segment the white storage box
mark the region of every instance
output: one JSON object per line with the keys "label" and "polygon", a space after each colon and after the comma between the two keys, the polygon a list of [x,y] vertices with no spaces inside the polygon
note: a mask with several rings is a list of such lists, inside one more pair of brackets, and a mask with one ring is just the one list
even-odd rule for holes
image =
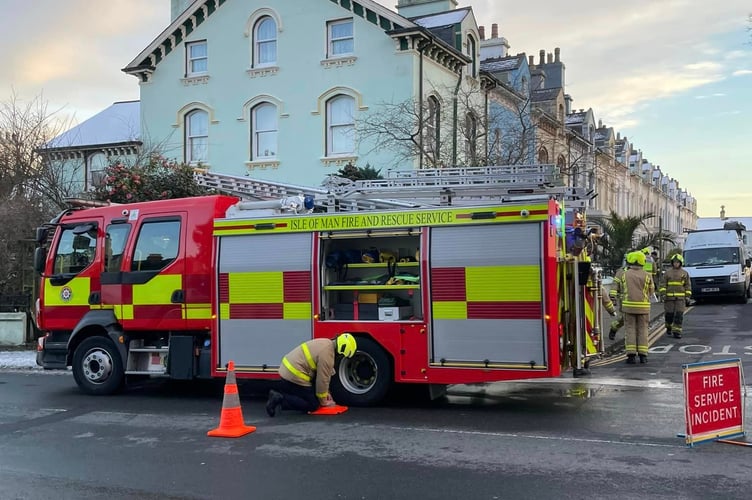
{"label": "white storage box", "polygon": [[409,319],[413,314],[413,306],[404,306],[400,307],[378,307],[379,321],[395,321]]}

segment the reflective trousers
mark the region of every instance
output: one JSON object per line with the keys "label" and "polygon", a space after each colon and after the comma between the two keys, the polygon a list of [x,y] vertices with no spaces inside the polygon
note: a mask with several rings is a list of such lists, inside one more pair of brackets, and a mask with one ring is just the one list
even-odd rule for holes
{"label": "reflective trousers", "polygon": [[648,351],[648,335],[649,313],[641,314],[623,313],[626,331],[625,340],[625,350],[627,355],[634,355],[636,354],[647,355]]}
{"label": "reflective trousers", "polygon": [[681,335],[682,331],[683,319],[684,312],[686,308],[684,299],[679,300],[666,300],[664,304],[666,333],[669,335]]}

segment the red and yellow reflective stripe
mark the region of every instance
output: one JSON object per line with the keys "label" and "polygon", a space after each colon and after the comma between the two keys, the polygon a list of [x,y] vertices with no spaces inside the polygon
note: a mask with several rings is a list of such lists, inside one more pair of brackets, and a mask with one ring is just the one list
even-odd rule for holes
{"label": "red and yellow reflective stripe", "polygon": [[304,320],[312,318],[311,272],[307,271],[264,271],[255,272],[222,273],[219,278],[219,315],[221,320],[238,319],[277,319]]}
{"label": "red and yellow reflective stripe", "polygon": [[294,375],[300,379],[306,382],[311,382],[311,377],[294,367],[290,361],[285,357],[283,357],[282,362],[285,367]]}

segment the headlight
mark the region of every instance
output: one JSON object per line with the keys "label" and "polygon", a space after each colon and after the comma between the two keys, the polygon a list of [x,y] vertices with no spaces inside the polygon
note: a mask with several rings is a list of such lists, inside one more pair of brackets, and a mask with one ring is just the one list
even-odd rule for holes
{"label": "headlight", "polygon": [[730,284],[739,283],[743,281],[744,281],[744,279],[740,277],[740,273],[736,272],[730,275]]}

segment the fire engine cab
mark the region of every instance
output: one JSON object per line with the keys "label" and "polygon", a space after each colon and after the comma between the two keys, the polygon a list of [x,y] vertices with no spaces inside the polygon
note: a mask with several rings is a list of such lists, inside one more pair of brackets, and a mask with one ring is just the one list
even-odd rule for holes
{"label": "fire engine cab", "polygon": [[327,188],[314,189],[202,172],[196,174],[201,183],[235,194],[69,209],[38,231],[35,264],[42,276],[36,316],[44,335],[39,342],[38,363],[46,369],[72,369],[75,381],[85,393],[109,395],[131,378],[148,375],[184,379],[224,377],[229,360],[234,361],[238,377],[274,379],[282,357],[296,345],[312,338],[332,338],[347,331],[357,337],[357,355],[339,362],[332,384],[333,397],[345,404],[374,404],[383,398],[393,383],[419,383],[436,390],[448,385],[559,376],[570,368],[578,375],[586,373],[589,360],[600,353],[599,272],[584,255],[568,247],[565,223],[568,213],[582,214],[590,194],[560,185],[553,165],[449,169],[394,173],[384,180],[349,182],[334,178]]}

